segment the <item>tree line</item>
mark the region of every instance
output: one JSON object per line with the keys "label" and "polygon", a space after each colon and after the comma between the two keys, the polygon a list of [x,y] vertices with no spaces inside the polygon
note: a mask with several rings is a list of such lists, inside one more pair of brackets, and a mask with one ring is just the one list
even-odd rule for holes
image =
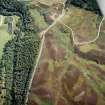
{"label": "tree line", "polygon": [[28,8],[24,3],[16,0],[0,0],[0,14],[6,16],[11,16],[16,15],[20,17],[17,24],[16,25],[17,27],[15,31],[14,30],[14,35],[15,35],[13,39],[7,42],[4,49],[0,65],[0,76],[1,81],[5,81],[5,86],[1,88],[4,89],[6,92],[5,96],[2,97],[5,99],[4,105],[25,105],[25,103],[26,95],[29,90],[27,90],[28,88],[29,83],[36,59],[37,59],[37,55],[39,50],[40,42],[40,40],[37,34],[35,27],[33,23],[34,21],[32,18]]}
{"label": "tree line", "polygon": [[76,6],[87,10],[92,11],[97,14],[102,15],[100,11],[99,7],[96,0],[67,0],[66,3],[66,7],[70,7],[70,3],[71,4]]}

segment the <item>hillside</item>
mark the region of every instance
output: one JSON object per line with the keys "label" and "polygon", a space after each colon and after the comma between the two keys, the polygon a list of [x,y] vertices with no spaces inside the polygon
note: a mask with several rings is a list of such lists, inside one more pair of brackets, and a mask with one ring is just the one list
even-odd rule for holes
{"label": "hillside", "polygon": [[[6,18],[0,28],[0,57],[1,55],[0,64],[0,105],[105,105],[105,43],[105,21],[102,16],[95,0],[59,0],[31,0],[27,1],[7,0],[0,0],[0,15],[9,18],[8,24],[6,23]],[[11,35],[6,29],[10,30],[8,25],[13,24],[13,31]],[[13,17],[13,22],[10,24],[11,18],[9,17]]]}
{"label": "hillside", "polygon": [[[105,62],[104,54],[105,50],[104,43],[105,39],[104,34],[104,21],[101,27],[100,37],[95,41],[91,43],[87,44],[81,44],[81,43],[87,42],[91,41],[97,37],[97,35],[99,28],[100,23],[102,19],[100,15],[93,11],[82,8],[71,3],[71,4],[67,9],[66,13],[62,18],[62,19],[55,24],[45,35],[45,40],[43,49],[40,61],[36,71],[34,77],[30,91],[28,105],[105,105],[105,99],[104,90],[105,84],[104,80],[105,66]],[[53,5],[46,8],[43,8],[46,6],[42,6],[42,1],[38,4],[33,6],[32,11],[35,9],[35,14],[33,13],[35,17],[39,16],[40,17],[36,19],[36,24],[39,18],[41,19],[41,23],[39,21],[40,27],[40,32],[44,30],[48,26],[41,25],[42,23],[47,25],[50,26],[55,21],[50,17],[54,14],[59,14],[61,13],[61,9],[56,10],[55,6],[58,7],[62,6],[62,4],[53,2],[52,1]],[[80,45],[76,45],[73,41],[73,37],[72,30],[74,33],[74,39],[76,43],[77,41]],[[41,14],[39,15],[36,14]]]}

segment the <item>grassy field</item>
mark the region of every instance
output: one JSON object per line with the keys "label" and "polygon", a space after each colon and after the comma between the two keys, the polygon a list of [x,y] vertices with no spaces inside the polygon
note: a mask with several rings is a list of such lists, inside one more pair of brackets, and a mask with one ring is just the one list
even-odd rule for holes
{"label": "grassy field", "polygon": [[75,39],[79,42],[81,43],[82,42],[88,41],[87,42],[94,39],[97,35],[97,30],[98,32],[100,22],[102,18],[101,17],[97,15],[92,12],[88,11],[78,8],[75,7],[71,5],[71,6],[67,13],[64,17],[63,19],[62,17],[62,21],[71,28],[72,28],[73,32],[74,30],[75,35]]}
{"label": "grassy field", "polygon": [[[3,49],[5,46],[5,45],[8,41],[9,39],[10,41],[11,37],[7,31],[7,25],[6,24],[2,24],[4,25],[0,26],[0,60],[1,58],[3,53]],[[1,98],[4,93],[4,90],[0,95],[0,105],[2,105],[3,101]],[[4,87],[4,81],[3,84],[1,80],[0,82],[0,86],[2,84]]]}
{"label": "grassy field", "polygon": [[9,39],[10,41],[11,37],[7,31],[7,26],[8,25],[4,24],[0,27],[0,60],[1,58],[3,53],[3,49],[5,45],[8,41]]}
{"label": "grassy field", "polygon": [[[7,32],[7,28],[8,28],[7,24],[2,24],[2,26],[0,26],[0,60],[1,58],[3,53],[3,49],[5,45],[8,41],[9,40],[11,39],[12,35],[11,35]],[[13,16],[13,32],[16,28],[16,24],[18,21],[19,17],[15,16]]]}

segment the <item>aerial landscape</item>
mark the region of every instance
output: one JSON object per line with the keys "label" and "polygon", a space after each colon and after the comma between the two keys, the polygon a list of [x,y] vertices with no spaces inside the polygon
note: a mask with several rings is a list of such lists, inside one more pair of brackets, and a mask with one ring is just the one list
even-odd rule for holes
{"label": "aerial landscape", "polygon": [[105,20],[103,16],[96,0],[0,0],[0,105],[105,105],[105,42]]}

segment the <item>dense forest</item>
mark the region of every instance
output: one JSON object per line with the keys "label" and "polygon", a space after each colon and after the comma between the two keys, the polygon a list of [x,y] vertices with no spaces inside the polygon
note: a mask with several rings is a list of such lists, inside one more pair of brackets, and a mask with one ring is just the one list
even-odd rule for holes
{"label": "dense forest", "polygon": [[37,55],[39,49],[40,41],[39,37],[37,36],[35,27],[33,24],[33,20],[28,10],[28,7],[22,2],[20,2],[16,0],[0,0],[0,14],[6,16],[11,16],[15,15],[20,17],[17,24],[16,25],[17,27],[15,31],[14,32],[14,38],[8,42],[5,46],[0,65],[0,79],[5,82],[5,86],[1,86],[2,90],[6,91],[6,92],[2,98],[5,100],[4,103],[4,105],[25,105],[25,103],[26,95],[28,91],[28,87],[30,79],[34,66]]}
{"label": "dense forest", "polygon": [[87,10],[92,11],[96,13],[101,15],[101,13],[96,0],[67,0],[66,3],[66,7],[70,7],[70,4],[74,5],[78,7],[83,8]]}

